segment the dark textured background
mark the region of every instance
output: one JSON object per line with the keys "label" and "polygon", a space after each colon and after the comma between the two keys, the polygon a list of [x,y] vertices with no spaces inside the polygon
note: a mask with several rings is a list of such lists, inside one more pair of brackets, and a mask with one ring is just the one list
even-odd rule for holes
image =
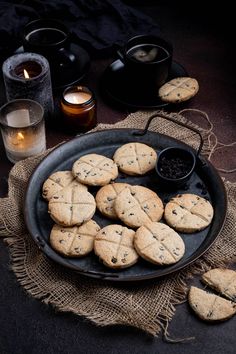
{"label": "dark textured background", "polygon": [[[235,333],[236,327],[236,317],[224,323],[214,325],[210,325],[199,320],[192,314],[187,303],[178,306],[176,313],[169,326],[169,331],[172,338],[195,336],[195,340],[183,344],[173,344],[167,343],[160,338],[154,338],[136,329],[118,326],[112,327],[98,328],[84,319],[70,314],[58,312],[50,306],[43,305],[40,301],[30,298],[19,284],[10,268],[8,252],[6,247],[1,240],[0,256],[0,354],[49,354],[60,353],[64,354],[85,353],[138,353],[142,354],[173,353],[231,354],[235,353],[236,341]],[[235,52],[233,36],[233,23],[231,19],[232,10],[227,1],[220,5],[214,4],[214,9],[206,8],[204,1],[190,3],[183,1],[174,2],[164,1],[131,1],[125,1],[153,18],[158,24],[164,36],[172,42],[174,47],[174,59],[180,63],[186,68],[190,75],[198,79],[200,87],[198,95],[180,108],[196,108],[207,112],[214,125],[214,131],[220,140],[227,144],[236,140],[236,92],[235,69]],[[98,58],[92,61],[92,65],[88,76],[83,82],[95,91],[98,101],[98,122],[114,122],[125,117],[129,112],[125,110],[121,111],[113,108],[103,101],[100,94],[98,82],[105,67],[115,59],[115,55],[108,58]],[[0,196],[6,195],[7,189],[7,176],[12,165],[6,159],[2,142],[0,142]],[[216,154],[214,158],[215,165],[231,168],[236,164],[235,149],[230,149],[229,153],[224,152]],[[72,137],[53,128],[48,128],[47,135],[48,147]],[[236,174],[232,174],[225,177],[233,181],[236,181]],[[193,119],[200,125],[203,121],[194,115]],[[200,285],[198,277],[194,277],[193,283]],[[1,89],[1,101],[4,102],[4,93]],[[179,105],[176,110],[180,109]]]}

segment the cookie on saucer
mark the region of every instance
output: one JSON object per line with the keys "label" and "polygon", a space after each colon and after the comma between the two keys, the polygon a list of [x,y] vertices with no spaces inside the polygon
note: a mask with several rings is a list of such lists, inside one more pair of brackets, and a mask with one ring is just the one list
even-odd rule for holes
{"label": "cookie on saucer", "polygon": [[158,94],[162,101],[170,103],[177,103],[181,102],[186,101],[196,95],[199,89],[199,85],[196,79],[188,77],[178,77],[180,78],[176,78],[169,81],[159,88]]}

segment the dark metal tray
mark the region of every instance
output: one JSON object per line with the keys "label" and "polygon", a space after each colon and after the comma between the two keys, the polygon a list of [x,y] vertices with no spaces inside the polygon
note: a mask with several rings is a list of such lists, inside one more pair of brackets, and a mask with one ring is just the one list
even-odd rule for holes
{"label": "dark metal tray", "polygon": [[[195,152],[192,148],[185,144],[168,136],[148,131],[141,135],[145,131],[128,129],[111,129],[113,130],[100,131],[80,136],[60,146],[51,152],[39,165],[31,176],[26,193],[24,211],[26,225],[33,239],[44,253],[52,260],[79,273],[96,278],[119,282],[133,282],[156,278],[178,271],[191,263],[202,255],[213,243],[223,226],[226,214],[227,202],[225,188],[219,175],[211,163],[202,157],[198,156],[195,171],[188,183],[181,189],[173,191],[164,190],[158,183],[155,171],[143,176],[136,177],[119,174],[117,181],[129,183],[135,185],[143,185],[155,191],[165,204],[170,198],[178,193],[194,193],[209,199],[214,208],[214,217],[211,225],[204,230],[193,234],[180,233],[185,244],[186,250],[183,258],[174,265],[166,266],[156,266],[141,259],[132,267],[118,271],[114,271],[104,266],[93,253],[81,259],[69,258],[64,257],[54,251],[49,245],[49,236],[53,223],[47,211],[47,203],[42,197],[42,187],[43,183],[49,175],[58,170],[64,170],[71,169],[73,162],[83,155],[90,153],[98,153],[111,158],[117,148],[126,143],[136,141],[146,143],[158,151],[170,146],[183,147]],[[94,218],[101,227],[114,222],[104,217],[97,211]],[[95,195],[99,188],[93,187],[88,189]]]}

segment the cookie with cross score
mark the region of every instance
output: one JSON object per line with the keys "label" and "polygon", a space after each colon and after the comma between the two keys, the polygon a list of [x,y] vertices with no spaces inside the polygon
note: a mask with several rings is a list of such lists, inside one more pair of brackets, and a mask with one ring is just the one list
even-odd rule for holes
{"label": "cookie with cross score", "polygon": [[210,270],[203,274],[201,280],[210,287],[212,288],[224,296],[231,300],[236,301],[236,271],[230,269],[226,269],[216,268]]}
{"label": "cookie with cross score", "polygon": [[203,320],[211,322],[216,321],[221,321],[226,320],[233,316],[236,312],[236,303],[232,302],[214,294],[209,293],[203,290],[193,286],[191,286],[188,297],[189,304],[193,310],[197,315],[199,317]]}
{"label": "cookie with cross score", "polygon": [[115,151],[113,158],[119,168],[119,170],[129,175],[143,175],[154,168],[156,163],[157,158],[157,154],[155,150],[147,145],[142,143],[131,142],[123,145]]}
{"label": "cookie with cross score", "polygon": [[159,265],[166,265],[173,264],[179,261],[183,256],[185,252],[185,245],[182,239],[173,229],[166,225],[162,223],[156,222],[149,222],[137,229],[134,239],[134,245],[137,252],[141,257],[150,262]]}
{"label": "cookie with cross score", "polygon": [[170,103],[177,103],[185,101],[191,98],[196,95],[199,89],[199,85],[196,79],[188,77],[180,77],[171,80],[159,88],[158,94],[162,101]]}
{"label": "cookie with cross score", "polygon": [[100,229],[99,225],[93,220],[89,220],[80,226],[68,227],[63,227],[59,225],[55,224],[52,229],[50,235],[50,243],[53,249],[65,256],[72,257],[81,257],[86,255],[93,250],[94,240],[96,235]]}
{"label": "cookie with cross score", "polygon": [[48,211],[52,219],[58,224],[64,226],[70,226],[79,225],[86,221],[90,220],[93,216],[95,212],[96,208],[95,200],[92,194],[87,191],[82,189],[78,185],[74,185],[65,188],[60,192],[53,196],[50,200],[48,206]]}
{"label": "cookie with cross score", "polygon": [[131,186],[131,185],[122,191],[117,197],[114,204],[116,214],[125,224],[131,227],[137,228],[142,225],[151,221],[158,221],[162,218],[164,208],[161,200],[155,192],[145,187],[141,186]]}
{"label": "cookie with cross score", "polygon": [[78,181],[84,184],[88,185],[97,186],[101,186],[105,185],[109,183],[113,180],[117,178],[118,174],[118,170],[117,166],[114,161],[102,155],[96,154],[88,154],[83,156],[73,163],[72,172]]}
{"label": "cookie with cross score", "polygon": [[80,184],[78,185],[82,188],[81,189],[87,190],[86,186],[77,182],[71,171],[57,171],[48,177],[44,183],[42,189],[42,197],[49,201],[53,195],[54,195],[59,192],[66,187],[73,184]]}
{"label": "cookie with cross score", "polygon": [[118,219],[117,215],[114,208],[114,203],[116,198],[125,188],[129,187],[129,185],[125,183],[111,183],[100,188],[95,197],[97,207],[102,214],[112,219]]}
{"label": "cookie with cross score", "polygon": [[94,245],[94,252],[106,266],[115,269],[120,269],[129,267],[136,263],[138,259],[138,255],[134,247],[133,242],[135,231],[132,230],[120,225],[113,224],[105,227],[98,232],[95,238]]}
{"label": "cookie with cross score", "polygon": [[180,194],[173,198],[166,204],[164,213],[164,217],[168,225],[178,231],[186,233],[190,233],[202,230],[206,228],[211,222],[213,217],[214,211],[212,206],[209,201],[197,195],[193,194]]}

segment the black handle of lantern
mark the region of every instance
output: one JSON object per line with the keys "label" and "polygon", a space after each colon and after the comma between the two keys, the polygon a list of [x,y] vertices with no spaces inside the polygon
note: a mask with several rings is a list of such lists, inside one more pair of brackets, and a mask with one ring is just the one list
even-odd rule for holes
{"label": "black handle of lantern", "polygon": [[152,115],[151,115],[148,120],[145,127],[142,131],[135,131],[133,134],[135,135],[142,136],[146,134],[151,123],[154,118],[156,118],[160,117],[165,119],[171,121],[176,124],[184,127],[192,131],[198,135],[200,140],[199,146],[197,151],[196,156],[198,157],[202,149],[203,143],[203,139],[201,134],[197,129],[186,124],[175,120],[175,119],[166,114],[162,113],[156,113]]}

